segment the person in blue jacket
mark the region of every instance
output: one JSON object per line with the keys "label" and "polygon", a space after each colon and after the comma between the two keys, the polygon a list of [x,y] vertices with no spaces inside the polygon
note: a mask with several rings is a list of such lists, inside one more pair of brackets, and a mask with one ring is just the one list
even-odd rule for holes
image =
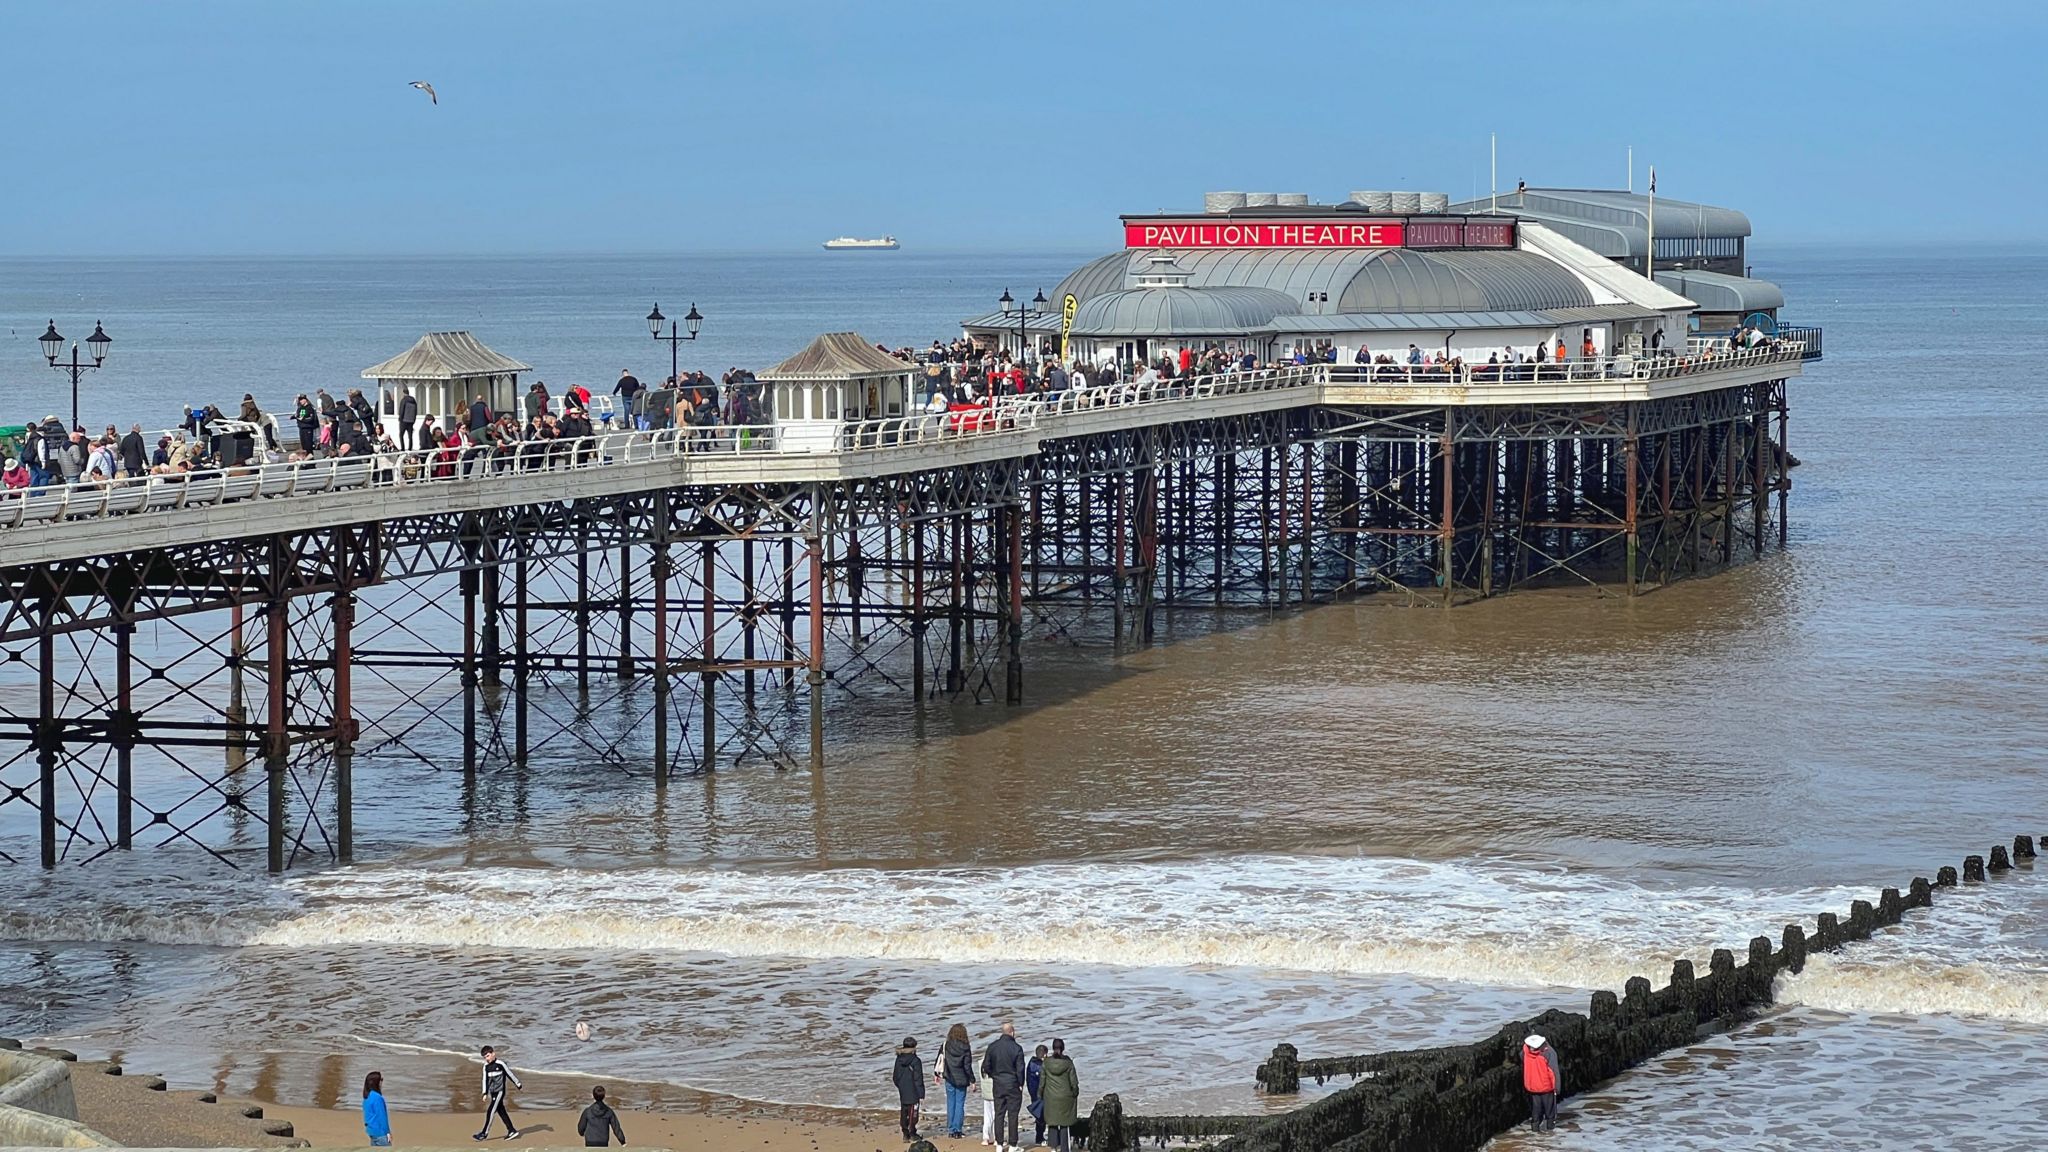
{"label": "person in blue jacket", "polygon": [[383,1077],[380,1071],[372,1071],[366,1076],[363,1089],[363,1121],[370,1145],[374,1147],[389,1147],[392,1142],[388,1110],[382,1090]]}

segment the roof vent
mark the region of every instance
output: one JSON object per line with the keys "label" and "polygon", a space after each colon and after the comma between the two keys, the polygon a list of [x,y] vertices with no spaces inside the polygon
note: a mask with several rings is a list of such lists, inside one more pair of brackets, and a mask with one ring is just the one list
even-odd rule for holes
{"label": "roof vent", "polygon": [[1276,194],[1276,204],[1284,206],[1306,206],[1310,204],[1309,194],[1295,192],[1293,193],[1282,193]]}
{"label": "roof vent", "polygon": [[1391,194],[1391,210],[1396,214],[1418,214],[1421,210],[1419,193],[1396,191]]}
{"label": "roof vent", "polygon": [[1448,212],[1450,200],[1448,194],[1439,192],[1425,192],[1419,194],[1419,211],[1424,214],[1444,214]]}
{"label": "roof vent", "polygon": [[1276,194],[1269,192],[1253,192],[1246,194],[1246,206],[1253,207],[1273,206],[1278,202]]}
{"label": "roof vent", "polygon": [[1377,213],[1391,213],[1393,193],[1386,191],[1362,190],[1351,192],[1349,198],[1351,202],[1362,205],[1366,210]]}
{"label": "roof vent", "polygon": [[1204,197],[1204,212],[1210,214],[1218,214],[1244,207],[1246,203],[1246,194],[1242,192],[1223,191],[1206,193]]}
{"label": "roof vent", "polygon": [[1191,274],[1175,260],[1171,253],[1157,252],[1147,258],[1147,267],[1135,274],[1135,285],[1140,288],[1164,288],[1187,287]]}

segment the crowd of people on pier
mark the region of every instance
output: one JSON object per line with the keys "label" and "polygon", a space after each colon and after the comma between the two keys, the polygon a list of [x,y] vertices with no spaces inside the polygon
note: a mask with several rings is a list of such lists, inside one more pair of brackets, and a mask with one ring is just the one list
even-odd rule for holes
{"label": "crowd of people on pier", "polygon": [[[323,388],[295,394],[286,404],[269,409],[248,393],[233,412],[215,405],[187,406],[178,427],[152,432],[132,423],[124,434],[111,423],[96,433],[50,416],[28,423],[5,440],[0,493],[76,485],[107,485],[257,465],[371,456],[412,476],[450,477],[488,457],[498,469],[573,457],[590,449],[577,443],[603,432],[668,429],[680,432],[684,449],[710,447],[727,434],[740,449],[767,445],[759,430],[774,421],[770,395],[750,370],[734,367],[715,380],[701,371],[681,371],[650,387],[625,369],[605,395],[579,384],[555,392],[536,379],[512,411],[499,411],[481,394],[460,415],[436,419],[407,387],[399,384],[387,410],[357,387],[336,397]],[[918,349],[877,347],[906,362],[918,412],[952,415],[953,428],[978,427],[969,414],[1006,400],[1106,399],[1119,383],[1145,385],[1311,364],[1338,365],[1339,349],[1327,339],[1298,342],[1270,363],[1248,350],[1216,343],[1165,349],[1147,359],[1063,358],[1049,339],[1019,354],[962,337]],[[1481,363],[1409,343],[1404,351],[1358,347],[1350,354],[1351,367],[1369,381],[1523,381],[1573,378],[1601,368],[1607,354],[1587,328],[1575,350],[1561,336],[1526,347],[1505,346]],[[1730,334],[1726,344],[1701,348],[1699,357],[1769,346],[1774,338],[1747,324]],[[1653,360],[1670,357],[1659,329],[1648,340],[1646,355]]]}

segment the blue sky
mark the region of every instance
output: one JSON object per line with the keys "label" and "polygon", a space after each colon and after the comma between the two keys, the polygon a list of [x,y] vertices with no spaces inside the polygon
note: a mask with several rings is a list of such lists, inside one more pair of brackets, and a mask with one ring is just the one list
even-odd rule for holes
{"label": "blue sky", "polygon": [[[1943,10],[1901,4],[1427,3],[900,3],[456,0],[37,4],[0,0],[9,33],[0,60],[10,139],[0,177],[0,254],[449,253],[804,249],[831,235],[893,232],[918,249],[1097,248],[1116,244],[1118,213],[1196,207],[1204,189],[1303,191],[1328,200],[1355,188],[1486,190],[1488,133],[1498,133],[1501,183],[1620,186],[1631,144],[1639,171],[1654,161],[1663,193],[1745,209],[1762,241],[2000,238],[2008,204],[2027,204],[2044,181],[2038,52],[2048,25],[2038,6],[1976,4]],[[406,86],[414,78],[436,84],[440,106]]]}

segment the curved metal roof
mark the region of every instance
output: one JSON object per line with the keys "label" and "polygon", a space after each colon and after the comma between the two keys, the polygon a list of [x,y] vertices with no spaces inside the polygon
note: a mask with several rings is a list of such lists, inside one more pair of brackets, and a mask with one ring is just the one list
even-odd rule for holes
{"label": "curved metal roof", "polygon": [[1099,337],[1182,335],[1241,335],[1257,329],[1278,315],[1299,311],[1295,298],[1271,288],[1239,287],[1152,287],[1116,291],[1095,296],[1080,305],[1072,328],[1073,335]]}
{"label": "curved metal roof", "polygon": [[1785,298],[1780,287],[1770,281],[1697,270],[1657,271],[1656,282],[1694,301],[1703,312],[1744,313],[1775,310],[1784,306]]}
{"label": "curved metal roof", "polygon": [[1338,312],[1472,312],[1519,311],[1588,306],[1595,302],[1583,283],[1560,265],[1537,254],[1517,250],[1428,252],[1410,249],[1391,249],[1374,252],[1345,286],[1337,300]]}
{"label": "curved metal roof", "polygon": [[398,356],[363,371],[360,377],[367,380],[449,381],[533,371],[529,365],[498,353],[484,345],[467,331],[431,332],[421,337],[414,346]]}
{"label": "curved metal roof", "polygon": [[1190,288],[1269,290],[1288,298],[1289,306],[1274,314],[1299,312],[1311,293],[1328,293],[1337,310],[1348,312],[1441,312],[1527,310],[1588,306],[1595,302],[1583,283],[1568,270],[1541,254],[1516,250],[1315,249],[1250,248],[1134,250],[1113,253],[1087,263],[1064,279],[1053,293],[1055,302],[1072,291],[1082,303],[1082,316],[1090,299],[1126,290],[1134,272],[1157,254],[1171,255],[1188,274]]}
{"label": "curved metal roof", "polygon": [[857,333],[839,332],[820,334],[806,348],[757,377],[762,380],[835,380],[903,374],[913,370],[913,365],[880,350]]}
{"label": "curved metal roof", "polygon": [[[1494,197],[1482,197],[1452,204],[1451,212],[1482,214],[1492,210],[1541,222],[1609,259],[1643,255],[1648,245],[1648,195],[1616,190],[1530,188],[1521,193],[1506,192]],[[1659,237],[1746,238],[1752,234],[1750,221],[1741,211],[1659,196],[1655,204],[1657,232]]]}
{"label": "curved metal roof", "polygon": [[1055,313],[1062,307],[1061,302],[1067,294],[1072,293],[1080,303],[1103,293],[1120,290],[1125,287],[1131,252],[1120,250],[1092,260],[1069,274],[1059,282],[1050,296],[1051,308]]}

